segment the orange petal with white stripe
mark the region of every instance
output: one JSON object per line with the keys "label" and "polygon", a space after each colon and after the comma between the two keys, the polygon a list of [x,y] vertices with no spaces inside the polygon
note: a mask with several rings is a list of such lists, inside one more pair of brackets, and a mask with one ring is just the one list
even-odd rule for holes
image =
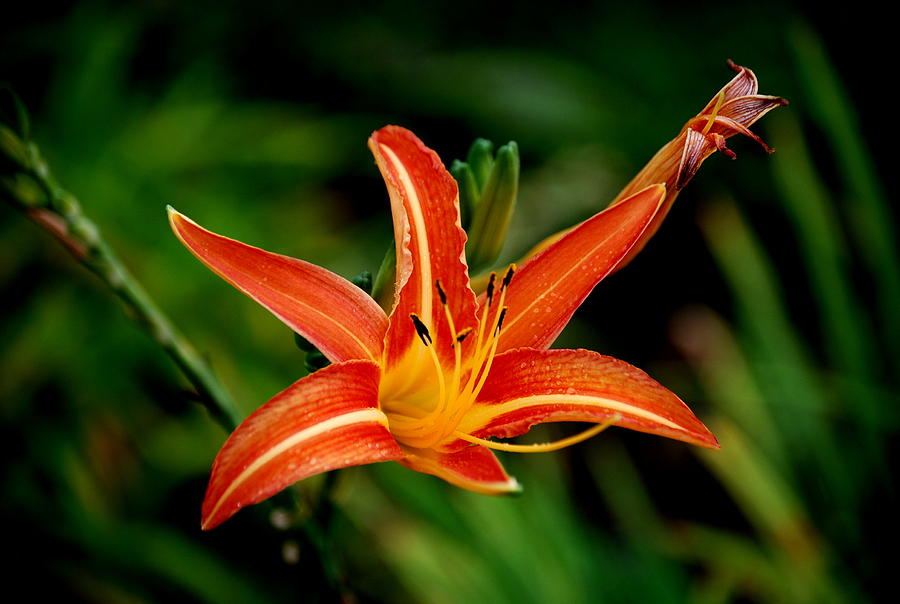
{"label": "orange petal with white stripe", "polygon": [[[415,331],[409,317],[413,313],[420,317],[435,339],[443,342],[452,341],[447,321],[436,290],[436,281],[440,281],[448,299],[447,307],[450,311],[457,331],[475,326],[475,299],[470,287],[467,267],[464,254],[466,235],[461,227],[457,184],[441,162],[436,153],[427,147],[411,131],[395,126],[388,126],[373,133],[369,141],[369,146],[386,183],[391,202],[397,254],[395,303],[386,340],[386,365],[389,369],[403,356],[415,339]],[[440,349],[439,354],[452,357],[452,349],[448,346]]]}
{"label": "orange petal with white stripe", "polygon": [[[527,432],[532,425],[548,422],[571,421],[602,423],[614,420],[614,426],[655,434],[710,448],[719,448],[716,439],[677,396],[640,370],[622,361],[587,350],[544,350],[520,349],[508,352],[495,358],[492,369],[475,405],[469,411],[456,430],[481,438],[497,437],[508,438]],[[451,448],[464,446],[460,439]]]}
{"label": "orange petal with white stripe", "polygon": [[405,466],[416,471],[436,476],[453,485],[478,493],[492,495],[501,495],[519,493],[522,489],[516,479],[508,475],[503,467],[492,451],[480,446],[467,446],[461,450],[450,453],[443,453],[430,449],[415,449],[403,446],[406,456],[399,462]]}
{"label": "orange petal with white stripe", "polygon": [[[607,209],[572,229],[559,239],[528,260],[516,273],[505,299],[509,309],[501,334],[498,348],[499,352],[520,347],[544,348],[549,347],[568,322],[572,315],[596,285],[611,272],[640,237],[665,198],[666,190],[661,184],[646,188],[616,206]],[[484,304],[485,295],[479,299]]]}
{"label": "orange petal with white stripe", "polygon": [[220,524],[244,506],[259,502],[303,478],[326,471],[349,466],[400,459],[404,454],[387,429],[387,417],[378,409],[377,398],[380,371],[377,365],[369,361],[357,360],[331,365],[298,381],[249,416],[231,435],[216,458],[202,509],[202,529],[207,530]]}
{"label": "orange petal with white stripe", "polygon": [[170,208],[169,217],[174,232],[186,247],[202,262],[224,279],[269,310],[288,326],[311,342],[333,363],[360,358],[380,362],[388,320],[382,309],[362,290],[347,280],[323,268],[304,261],[266,251],[214,233],[203,228],[188,218]]}

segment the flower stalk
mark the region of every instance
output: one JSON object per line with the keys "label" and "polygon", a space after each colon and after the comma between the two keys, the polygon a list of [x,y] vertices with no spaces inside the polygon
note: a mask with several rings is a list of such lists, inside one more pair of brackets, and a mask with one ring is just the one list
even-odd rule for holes
{"label": "flower stalk", "polygon": [[16,96],[8,89],[3,91],[3,107],[14,107],[14,111],[5,110],[0,117],[0,197],[26,214],[32,221],[55,237],[79,262],[100,278],[124,304],[133,318],[172,359],[195,389],[202,403],[226,430],[232,430],[240,423],[241,415],[230,396],[207,363],[159,307],[125,266],[92,220],[85,215],[76,197],[62,187],[52,174],[37,145],[30,140],[25,114]]}

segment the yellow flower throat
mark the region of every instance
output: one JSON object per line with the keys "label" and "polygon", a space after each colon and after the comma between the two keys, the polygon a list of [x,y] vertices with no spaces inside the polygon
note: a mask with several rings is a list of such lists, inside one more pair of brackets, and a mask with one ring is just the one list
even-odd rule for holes
{"label": "yellow flower throat", "polygon": [[[539,452],[560,449],[591,437],[618,421],[618,416],[574,436],[551,443],[531,445],[520,445],[492,441],[476,437],[456,429],[466,414],[475,403],[489,375],[496,353],[503,322],[509,308],[504,305],[507,291],[517,268],[511,264],[497,287],[497,274],[491,271],[486,292],[486,303],[482,308],[473,351],[465,361],[462,357],[462,343],[476,331],[470,326],[457,331],[446,295],[439,280],[435,284],[449,329],[450,345],[455,355],[452,372],[445,369],[436,351],[439,343],[434,341],[432,332],[414,312],[409,316],[434,370],[425,370],[419,363],[420,355],[415,355],[410,362],[414,364],[406,374],[416,375],[411,380],[404,378],[402,392],[395,388],[383,388],[381,395],[381,407],[389,419],[389,430],[397,440],[406,446],[427,449],[459,439],[494,449],[521,452]],[[411,383],[419,384],[419,388],[410,389]]]}

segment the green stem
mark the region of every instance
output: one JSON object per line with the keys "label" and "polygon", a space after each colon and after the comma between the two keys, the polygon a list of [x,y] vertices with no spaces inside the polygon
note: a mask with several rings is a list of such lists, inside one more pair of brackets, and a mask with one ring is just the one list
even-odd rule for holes
{"label": "green stem", "polygon": [[[135,320],[173,360],[196,390],[202,402],[217,421],[230,433],[240,422],[242,417],[230,396],[207,363],[168,318],[129,271],[103,237],[97,225],[84,214],[77,199],[57,183],[35,144],[20,140],[27,132],[14,132],[0,122],[0,196],[19,208],[36,223],[57,238],[77,260],[99,277],[125,305]],[[331,543],[330,535],[319,524],[329,525],[333,510],[331,494],[335,483],[336,472],[327,474],[326,481],[313,506],[313,514],[300,528],[315,549],[329,587],[346,600],[352,599],[352,593],[347,584],[337,555]]]}
{"label": "green stem", "polygon": [[[96,224],[84,215],[76,198],[60,186],[50,172],[36,145],[29,143],[27,149],[27,161],[21,166],[19,176],[26,176],[38,190],[25,186],[7,186],[15,180],[6,180],[3,189],[10,200],[26,212],[32,220],[50,232],[85,266],[98,276],[126,306],[135,319],[175,362],[196,390],[202,402],[217,421],[230,432],[241,420],[241,415],[230,396],[207,363],[162,311],[127,269],[105,240]],[[36,197],[31,193],[41,193]]]}

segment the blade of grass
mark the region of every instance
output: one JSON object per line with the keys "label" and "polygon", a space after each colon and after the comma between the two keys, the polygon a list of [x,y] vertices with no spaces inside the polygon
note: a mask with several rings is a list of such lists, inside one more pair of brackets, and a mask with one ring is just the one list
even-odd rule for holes
{"label": "blade of grass", "polygon": [[841,446],[828,425],[830,400],[804,346],[801,335],[793,326],[780,291],[780,287],[770,260],[732,202],[722,201],[706,209],[701,216],[701,227],[715,259],[732,290],[740,329],[745,338],[747,353],[760,385],[794,455],[795,480],[807,483],[808,488],[827,493],[832,503],[838,507],[840,517],[839,524],[845,530],[847,539],[855,539],[858,534],[858,519],[854,512],[859,493],[858,482],[863,479],[852,467],[846,447]]}
{"label": "blade of grass", "polygon": [[642,482],[640,474],[622,445],[610,438],[596,444],[598,454],[590,456],[588,460],[590,470],[594,480],[614,518],[621,532],[632,542],[658,547],[665,541],[667,532],[664,522]]}
{"label": "blade of grass", "polygon": [[735,423],[720,417],[709,424],[722,443],[722,449],[714,452],[703,450],[695,451],[710,469],[726,487],[763,539],[775,552],[779,552],[785,559],[776,563],[790,571],[786,574],[809,602],[834,602],[843,600],[840,591],[826,570],[825,565],[830,555],[824,542],[816,535],[792,486],[765,458],[752,444],[747,435]]}
{"label": "blade of grass", "polygon": [[781,142],[779,153],[775,154],[773,166],[782,201],[793,222],[817,304],[816,310],[830,363],[842,377],[838,384],[845,401],[853,401],[853,412],[864,432],[860,440],[867,450],[869,463],[878,464],[884,475],[884,430],[887,424],[882,416],[887,406],[875,384],[879,366],[875,353],[877,347],[867,313],[854,294],[849,267],[850,258],[832,201],[822,184],[823,180],[816,172],[797,120],[788,112],[773,117],[771,124]]}
{"label": "blade of grass", "polygon": [[754,434],[757,443],[767,456],[784,469],[791,467],[787,451],[787,445],[774,417],[739,345],[725,322],[709,308],[696,307],[682,310],[672,318],[670,332],[671,339],[697,375],[708,400],[712,401],[716,408],[740,425],[749,433]]}
{"label": "blade of grass", "polygon": [[847,201],[851,208],[851,225],[854,229],[856,242],[878,287],[879,324],[884,326],[884,339],[892,354],[895,362],[900,361],[900,297],[900,257],[896,248],[897,235],[890,205],[882,187],[859,125],[859,120],[818,36],[805,23],[796,23],[789,31],[788,38],[800,80],[808,93],[806,99],[818,123],[831,145],[833,154],[837,158],[836,167],[848,189]]}

